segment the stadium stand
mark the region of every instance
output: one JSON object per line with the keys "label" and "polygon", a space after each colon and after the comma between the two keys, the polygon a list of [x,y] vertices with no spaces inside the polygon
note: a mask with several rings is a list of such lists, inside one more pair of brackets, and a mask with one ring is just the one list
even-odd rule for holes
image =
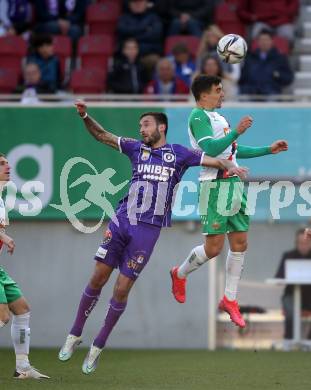
{"label": "stadium stand", "polygon": [[60,63],[60,67],[62,79],[63,82],[66,81],[69,76],[71,63],[72,50],[71,41],[69,37],[61,35],[57,35],[53,37],[53,41],[54,51],[57,56],[58,56]]}
{"label": "stadium stand", "polygon": [[18,80],[18,76],[16,71],[6,68],[0,68],[0,93],[12,93],[14,90],[17,84]]}
{"label": "stadium stand", "polygon": [[109,57],[113,54],[114,48],[114,38],[110,35],[106,35],[103,34],[99,35],[87,35],[80,38],[78,45],[78,56],[81,68],[98,68],[103,70],[107,68],[107,62]]}
{"label": "stadium stand", "polygon": [[118,19],[121,13],[121,6],[119,3],[112,1],[104,1],[106,2],[92,4],[88,7],[86,17],[86,22],[89,34],[114,34],[116,29]]}
{"label": "stadium stand", "polygon": [[1,68],[7,68],[15,72],[16,72],[17,76],[20,76],[22,71],[21,64],[22,66],[22,61],[25,56],[27,52],[27,44],[23,38],[19,36],[15,36],[11,35],[13,36],[8,36],[0,37],[0,60]]}
{"label": "stadium stand", "polygon": [[246,35],[246,31],[245,26],[242,22],[237,15],[237,7],[236,3],[228,1],[220,4],[216,7],[215,14],[215,23],[225,34],[234,33],[244,36]]}
{"label": "stadium stand", "polygon": [[74,70],[71,77],[70,84],[70,88],[72,92],[77,94],[81,93],[96,94],[101,93],[105,90],[106,76],[107,70],[103,71],[96,68],[90,68],[86,69],[82,69]]}

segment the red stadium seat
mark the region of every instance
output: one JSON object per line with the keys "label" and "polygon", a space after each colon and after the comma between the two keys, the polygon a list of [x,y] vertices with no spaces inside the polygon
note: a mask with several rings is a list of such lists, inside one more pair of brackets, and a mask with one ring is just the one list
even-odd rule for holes
{"label": "red stadium seat", "polygon": [[80,59],[82,69],[83,68],[98,68],[102,69],[107,67],[107,62],[109,57],[113,54],[114,48],[114,37],[107,35],[90,35],[81,37],[78,44],[78,56]]}
{"label": "red stadium seat", "polygon": [[121,13],[121,4],[111,0],[106,2],[98,4],[92,4],[88,7],[86,17],[86,23],[89,27],[89,34],[114,34],[116,29],[117,21]]}
{"label": "red stadium seat", "polygon": [[97,0],[97,3],[101,3],[101,4],[103,3],[112,2],[112,1],[118,4],[119,4],[119,5],[122,9],[123,1],[124,0]]}
{"label": "red stadium seat", "polygon": [[225,2],[220,4],[216,7],[215,14],[215,24],[226,34],[233,33],[238,34],[245,37],[246,30],[244,25],[238,17],[236,13],[237,5],[238,4],[234,3]]}
{"label": "red stadium seat", "polygon": [[61,73],[63,81],[68,73],[69,75],[72,47],[71,39],[69,37],[61,35],[57,35],[53,37],[53,42],[54,52],[58,57],[60,61]]}
{"label": "red stadium seat", "polygon": [[4,37],[0,37],[0,66],[4,68],[8,68],[12,69],[16,71],[18,75],[21,75],[21,68],[22,60],[25,56],[27,52],[27,45],[25,41],[21,37],[17,36],[6,36]]}
{"label": "red stadium seat", "polygon": [[191,54],[193,58],[195,58],[197,54],[198,47],[200,42],[200,40],[198,37],[189,35],[173,35],[175,36],[170,36],[166,39],[165,44],[165,55],[167,55],[171,54],[173,47],[178,43],[185,43],[190,51]]}
{"label": "red stadium seat", "polygon": [[18,79],[18,73],[15,71],[11,69],[4,68],[0,68],[0,93],[12,93],[15,89],[17,87]]}
{"label": "red stadium seat", "polygon": [[[286,38],[278,36],[273,36],[274,46],[278,49],[281,54],[288,55],[290,52],[290,48],[288,40]],[[254,41],[253,39],[251,46],[251,50],[253,51],[258,48],[258,43],[256,39]]]}
{"label": "red stadium seat", "polygon": [[80,93],[93,94],[102,93],[105,89],[106,77],[107,71],[106,73],[106,68],[103,70],[89,68],[87,69],[81,69],[73,71],[71,76],[70,87],[73,93]]}

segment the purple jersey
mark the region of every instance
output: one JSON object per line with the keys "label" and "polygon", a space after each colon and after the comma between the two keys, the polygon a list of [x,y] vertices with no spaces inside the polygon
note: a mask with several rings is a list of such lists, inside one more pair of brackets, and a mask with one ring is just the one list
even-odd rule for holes
{"label": "purple jersey", "polygon": [[117,216],[127,216],[131,223],[136,225],[139,221],[162,227],[171,226],[171,219],[172,205],[177,188],[177,185],[180,181],[187,168],[201,165],[204,153],[200,151],[189,149],[181,145],[175,144],[167,144],[158,148],[152,148],[137,140],[119,137],[119,146],[120,152],[126,154],[132,162],[132,177],[129,191],[126,197],[121,200],[117,209]]}

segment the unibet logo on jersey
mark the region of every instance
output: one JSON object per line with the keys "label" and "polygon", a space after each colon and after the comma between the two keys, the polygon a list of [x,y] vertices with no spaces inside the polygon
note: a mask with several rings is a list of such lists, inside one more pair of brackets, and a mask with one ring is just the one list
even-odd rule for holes
{"label": "unibet logo on jersey", "polygon": [[147,179],[159,181],[168,181],[170,176],[171,178],[175,172],[175,168],[172,168],[159,165],[145,164],[138,164],[138,173],[145,173],[145,175],[143,175],[143,179]]}

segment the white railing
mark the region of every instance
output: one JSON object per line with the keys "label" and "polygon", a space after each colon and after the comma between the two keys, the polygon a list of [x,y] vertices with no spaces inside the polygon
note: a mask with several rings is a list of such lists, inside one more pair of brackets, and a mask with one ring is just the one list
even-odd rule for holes
{"label": "white railing", "polygon": [[[129,103],[138,102],[145,103],[149,102],[172,103],[172,102],[181,103],[193,102],[193,99],[191,95],[146,95],[138,94],[134,95],[124,94],[74,94],[61,92],[56,94],[46,94],[38,95],[38,99],[43,103],[57,103],[62,104],[74,101],[75,99],[83,97],[86,100],[90,102],[116,102]],[[282,95],[271,95],[267,96],[261,95],[239,95],[233,100],[227,101],[227,103],[245,102],[250,103],[254,103],[263,102],[267,103],[284,102],[298,102],[302,103],[307,102],[311,102],[311,95],[308,94],[304,95],[293,95],[286,94]],[[0,103],[9,103],[20,102],[22,95],[20,94],[0,94]]]}

